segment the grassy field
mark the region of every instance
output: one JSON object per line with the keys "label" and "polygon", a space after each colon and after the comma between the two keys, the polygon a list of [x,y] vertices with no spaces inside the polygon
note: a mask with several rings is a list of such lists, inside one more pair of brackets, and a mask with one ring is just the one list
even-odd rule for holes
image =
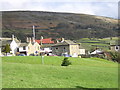
{"label": "grassy field", "polygon": [[101,59],[95,58],[69,58],[69,59],[72,63],[73,64],[67,67],[61,66],[62,61],[64,57],[52,56],[51,57],[45,56],[44,59],[44,64],[41,63],[41,57],[39,56],[27,56],[21,57],[23,56],[19,56],[17,57],[2,57],[2,68],[3,74],[2,79],[3,77],[2,87],[5,88],[117,88],[118,86],[118,64],[113,62]]}

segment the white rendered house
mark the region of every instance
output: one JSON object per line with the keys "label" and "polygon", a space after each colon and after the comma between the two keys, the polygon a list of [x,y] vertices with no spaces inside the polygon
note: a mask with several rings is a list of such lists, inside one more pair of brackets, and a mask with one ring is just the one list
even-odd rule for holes
{"label": "white rendered house", "polygon": [[14,56],[17,51],[17,49],[19,45],[18,42],[17,44],[14,38],[14,35],[12,35],[12,42],[10,44],[11,52]]}

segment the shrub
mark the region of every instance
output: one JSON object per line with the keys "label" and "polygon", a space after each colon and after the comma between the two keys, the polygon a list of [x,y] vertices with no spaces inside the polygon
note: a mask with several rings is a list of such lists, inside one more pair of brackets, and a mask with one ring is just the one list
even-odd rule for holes
{"label": "shrub", "polygon": [[120,53],[118,52],[110,52],[111,58],[113,61],[116,61],[120,63]]}
{"label": "shrub", "polygon": [[105,55],[105,59],[114,61],[115,62],[119,62],[120,64],[120,52],[105,52],[104,55]]}
{"label": "shrub", "polygon": [[99,58],[105,59],[105,55],[103,54],[99,54],[98,57]]}
{"label": "shrub", "polygon": [[105,55],[103,54],[94,54],[96,55],[91,55],[91,57],[95,57],[105,59]]}
{"label": "shrub", "polygon": [[61,65],[62,66],[66,66],[71,65],[71,62],[67,59],[69,58],[65,57]]}
{"label": "shrub", "polygon": [[81,55],[81,58],[90,58],[91,56],[87,54],[85,55]]}
{"label": "shrub", "polygon": [[9,54],[11,50],[9,44],[6,44],[5,48],[3,50],[6,54],[6,56],[8,52]]}

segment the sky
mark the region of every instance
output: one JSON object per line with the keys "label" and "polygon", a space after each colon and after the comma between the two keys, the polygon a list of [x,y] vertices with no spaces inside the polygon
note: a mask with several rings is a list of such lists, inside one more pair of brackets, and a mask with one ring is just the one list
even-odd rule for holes
{"label": "sky", "polygon": [[0,11],[16,11],[21,10],[22,12],[22,10],[26,11],[24,10],[37,11],[44,11],[61,12],[73,13],[86,14],[95,15],[108,17],[115,18],[117,19],[118,17],[118,1],[120,0],[83,0],[85,1],[81,0],[0,0]]}

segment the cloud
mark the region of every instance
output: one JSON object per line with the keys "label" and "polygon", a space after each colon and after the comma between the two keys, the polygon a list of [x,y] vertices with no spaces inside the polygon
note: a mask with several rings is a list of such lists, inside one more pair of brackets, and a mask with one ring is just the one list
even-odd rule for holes
{"label": "cloud", "polygon": [[79,13],[91,14],[95,14],[93,10],[92,11],[92,7],[90,3],[65,3],[59,6],[54,9],[53,10],[53,11],[62,12],[66,12]]}
{"label": "cloud", "polygon": [[118,5],[118,0],[114,0],[114,3],[113,0],[106,0],[102,1],[96,0],[83,0],[85,1],[81,0],[50,0],[52,1],[46,0],[11,0],[13,1],[9,0],[0,0],[0,4],[1,8],[0,9],[1,11],[5,10],[9,11],[16,10],[27,10],[42,11],[46,11],[63,12],[80,13],[95,15],[110,17],[117,18],[118,14],[118,10],[117,10],[118,8],[117,3]]}

